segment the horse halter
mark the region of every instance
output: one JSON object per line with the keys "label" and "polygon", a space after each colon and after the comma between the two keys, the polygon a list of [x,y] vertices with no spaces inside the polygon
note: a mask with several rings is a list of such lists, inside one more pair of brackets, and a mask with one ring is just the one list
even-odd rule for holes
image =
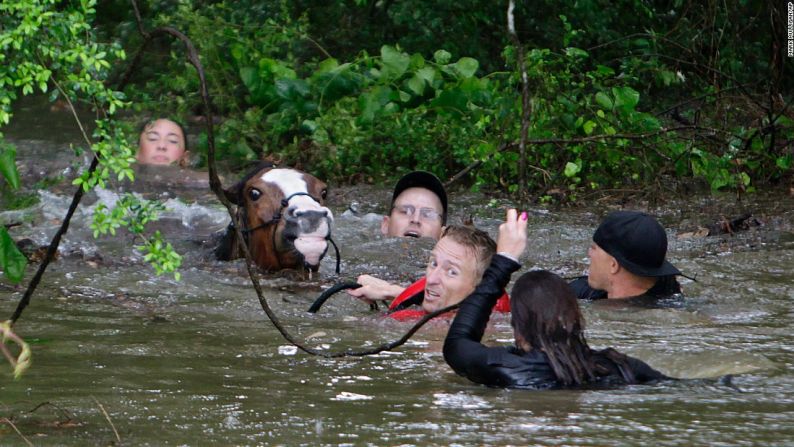
{"label": "horse halter", "polygon": [[[246,244],[248,244],[248,235],[253,232],[279,222],[283,216],[282,212],[289,206],[289,202],[293,197],[300,196],[307,196],[320,205],[320,201],[307,192],[303,192],[299,191],[292,194],[280,201],[280,208],[269,221],[263,223],[251,229],[245,228],[247,224],[246,219],[243,220],[243,228],[241,228]],[[330,236],[330,229],[327,239],[334,247],[336,256],[336,274],[340,274],[340,267],[341,261],[339,249],[333,240]],[[273,230],[272,237],[273,241],[271,246],[276,247],[276,232]]]}

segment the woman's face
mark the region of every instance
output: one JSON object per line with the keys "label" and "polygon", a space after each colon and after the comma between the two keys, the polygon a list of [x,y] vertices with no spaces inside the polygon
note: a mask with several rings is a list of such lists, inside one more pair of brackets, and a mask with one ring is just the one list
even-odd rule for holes
{"label": "woman's face", "polygon": [[164,119],[159,119],[146,126],[140,136],[138,153],[136,158],[139,163],[157,165],[168,165],[181,159],[185,153],[184,135],[179,125],[170,120]]}

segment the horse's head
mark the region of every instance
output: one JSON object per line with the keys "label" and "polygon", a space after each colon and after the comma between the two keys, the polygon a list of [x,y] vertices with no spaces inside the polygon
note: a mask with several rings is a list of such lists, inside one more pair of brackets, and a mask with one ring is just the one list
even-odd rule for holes
{"label": "horse's head", "polygon": [[274,271],[285,268],[304,268],[314,271],[318,269],[320,261],[327,251],[333,219],[332,213],[324,204],[327,192],[327,185],[313,176],[295,169],[277,168],[266,166],[249,174],[236,185],[225,191],[227,199],[238,205],[238,215],[253,258],[262,269]]}

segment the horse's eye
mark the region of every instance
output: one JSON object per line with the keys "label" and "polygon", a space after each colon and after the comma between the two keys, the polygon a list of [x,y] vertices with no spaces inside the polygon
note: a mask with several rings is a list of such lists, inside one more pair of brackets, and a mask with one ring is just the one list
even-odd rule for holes
{"label": "horse's eye", "polygon": [[321,197],[324,201],[327,197],[327,189],[323,189],[321,192]]}
{"label": "horse's eye", "polygon": [[248,195],[249,193],[249,197],[252,201],[256,201],[262,196],[261,191],[255,188],[253,188],[249,190]]}

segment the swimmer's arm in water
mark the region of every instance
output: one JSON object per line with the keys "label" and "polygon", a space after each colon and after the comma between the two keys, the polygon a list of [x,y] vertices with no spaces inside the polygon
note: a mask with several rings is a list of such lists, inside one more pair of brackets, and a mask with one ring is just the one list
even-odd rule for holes
{"label": "swimmer's arm in water", "polygon": [[377,301],[391,300],[400,294],[406,287],[393,284],[381,279],[368,275],[360,275],[356,281],[363,286],[357,289],[352,289],[345,291],[350,295],[356,297],[366,302],[371,303]]}

